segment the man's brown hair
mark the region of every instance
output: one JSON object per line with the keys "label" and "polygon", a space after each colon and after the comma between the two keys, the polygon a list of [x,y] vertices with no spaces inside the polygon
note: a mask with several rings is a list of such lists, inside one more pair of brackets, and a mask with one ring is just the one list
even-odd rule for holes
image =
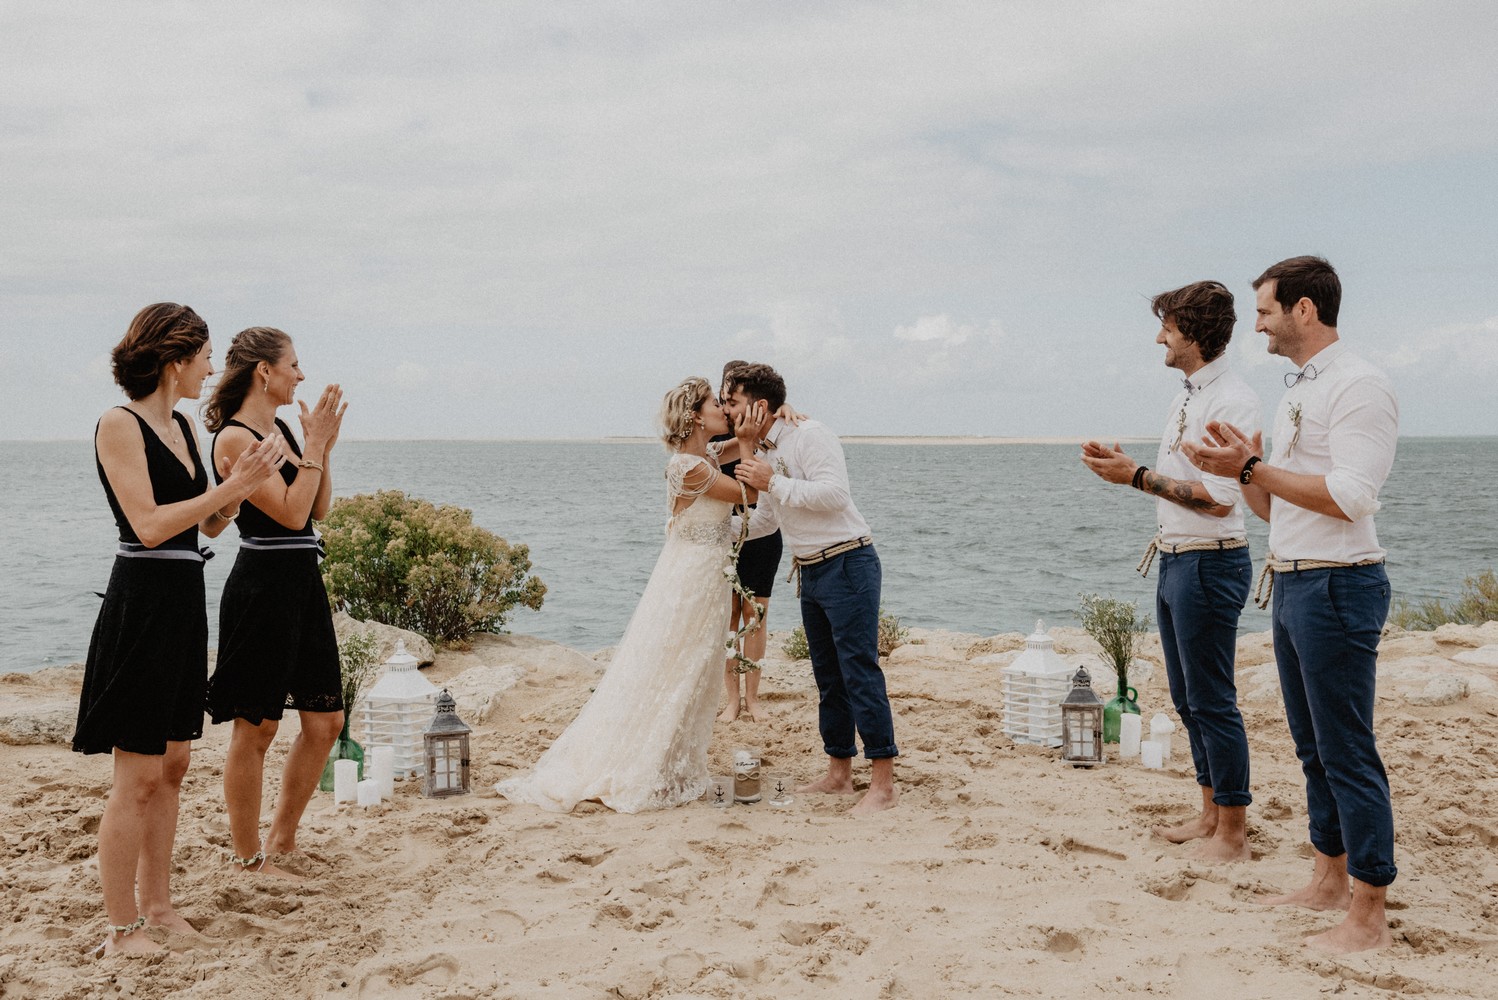
{"label": "man's brown hair", "polygon": [[1186,339],[1199,347],[1203,362],[1210,362],[1222,354],[1230,341],[1236,318],[1233,295],[1222,283],[1214,281],[1200,281],[1154,296],[1151,305],[1154,314],[1163,322],[1172,322]]}
{"label": "man's brown hair", "polygon": [[745,364],[725,373],[729,392],[742,391],[752,399],[760,399],[765,401],[772,414],[784,404],[786,397],[786,389],[783,379],[772,367],[762,364]]}
{"label": "man's brown hair", "polygon": [[1275,299],[1287,313],[1302,298],[1308,298],[1316,308],[1320,322],[1330,327],[1336,327],[1340,305],[1341,289],[1339,277],[1330,263],[1323,258],[1307,255],[1289,258],[1271,266],[1252,283],[1255,290],[1268,281],[1275,281]]}

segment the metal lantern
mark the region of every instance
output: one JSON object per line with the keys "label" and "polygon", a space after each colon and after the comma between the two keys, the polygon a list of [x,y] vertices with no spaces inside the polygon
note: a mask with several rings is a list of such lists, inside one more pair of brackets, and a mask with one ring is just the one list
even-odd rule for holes
{"label": "metal lantern", "polygon": [[423,730],[431,717],[437,688],[417,671],[418,661],[405,650],[404,642],[398,641],[395,651],[385,665],[385,672],[364,698],[360,714],[365,746],[386,745],[393,748],[393,775],[398,778],[420,775],[424,769],[423,748]]}
{"label": "metal lantern", "polygon": [[1036,620],[1034,633],[1027,637],[1025,650],[1002,672],[1003,721],[1002,732],[1016,742],[1060,747],[1062,740],[1060,705],[1070,687],[1072,668],[1054,651],[1054,641],[1045,631],[1043,620]]}
{"label": "metal lantern", "polygon": [[470,791],[470,727],[456,716],[456,702],[445,688],[436,699],[436,712],[423,735],[425,766],[423,793],[426,797],[439,797],[465,794]]}
{"label": "metal lantern", "polygon": [[1063,759],[1077,766],[1090,766],[1103,763],[1103,703],[1091,686],[1091,678],[1085,667],[1079,667],[1073,678],[1073,686],[1061,705],[1063,744]]}

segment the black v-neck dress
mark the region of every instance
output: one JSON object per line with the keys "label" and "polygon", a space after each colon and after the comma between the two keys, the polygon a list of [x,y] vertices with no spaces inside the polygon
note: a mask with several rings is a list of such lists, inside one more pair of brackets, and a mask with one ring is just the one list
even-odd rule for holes
{"label": "black v-neck dress", "polygon": [[[196,524],[148,552],[180,554],[181,559],[117,555],[90,642],[73,748],[84,754],[108,753],[115,749],[141,754],[162,755],[168,741],[190,741],[202,736],[207,665],[207,627],[203,565]],[[141,416],[122,406],[140,423],[148,471],[156,504],[163,505],[189,500],[208,491],[208,477],[201,461],[191,423],[181,413],[174,413],[194,463],[191,473]],[[123,512],[98,457],[96,428],[96,468],[125,546],[141,549],[140,540]]]}

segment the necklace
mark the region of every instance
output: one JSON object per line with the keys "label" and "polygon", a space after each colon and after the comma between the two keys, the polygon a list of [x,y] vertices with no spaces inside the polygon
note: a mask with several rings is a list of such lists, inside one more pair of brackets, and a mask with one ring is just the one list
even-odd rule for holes
{"label": "necklace", "polygon": [[132,407],[125,407],[133,413],[140,417],[156,433],[159,438],[170,445],[178,445],[182,443],[182,438],[175,419],[169,415],[167,426],[163,429],[151,420],[147,415]]}

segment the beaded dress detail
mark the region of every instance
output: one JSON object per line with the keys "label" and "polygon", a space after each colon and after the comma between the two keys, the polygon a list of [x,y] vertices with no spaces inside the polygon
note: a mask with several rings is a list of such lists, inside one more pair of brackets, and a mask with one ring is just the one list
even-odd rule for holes
{"label": "beaded dress detail", "polygon": [[[730,597],[728,577],[732,504],[702,495],[717,475],[717,467],[694,455],[676,454],[666,466],[668,501],[693,497],[691,504],[669,519],[663,549],[614,656],[585,706],[530,771],[499,783],[496,790],[511,801],[530,803],[551,811],[568,812],[580,801],[598,800],[618,812],[631,813],[671,807],[699,798],[709,783],[707,752],[721,688]],[[714,474],[696,489],[685,486],[687,474],[699,464],[708,464]]]}

